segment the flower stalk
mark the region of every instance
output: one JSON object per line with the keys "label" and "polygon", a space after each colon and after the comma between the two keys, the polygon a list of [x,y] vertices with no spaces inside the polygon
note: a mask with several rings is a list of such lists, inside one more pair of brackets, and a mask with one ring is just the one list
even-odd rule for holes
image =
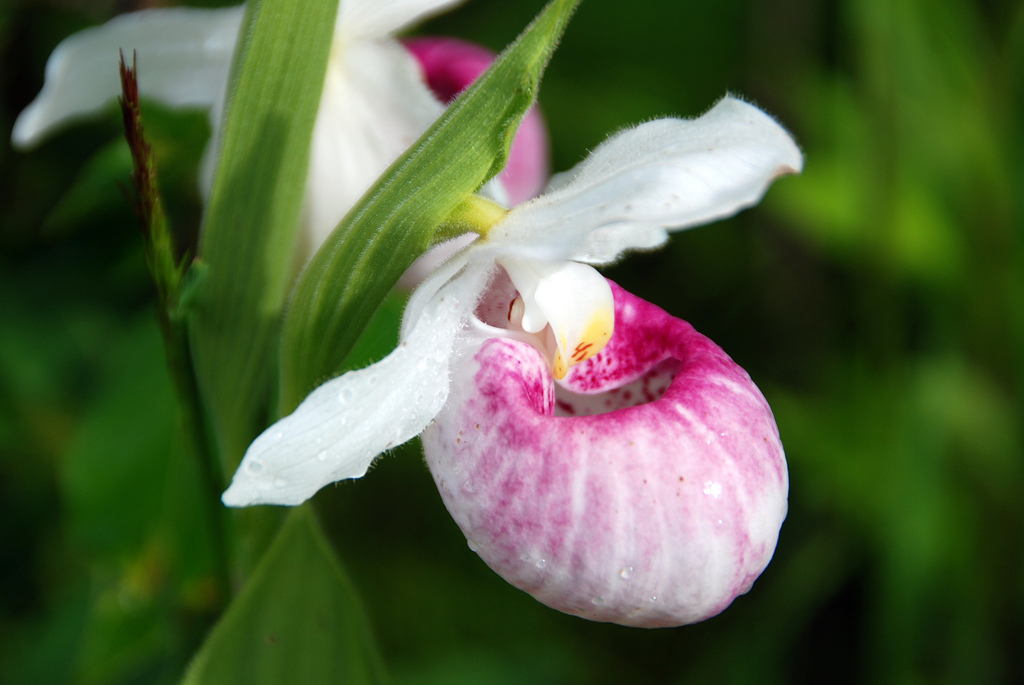
{"label": "flower stalk", "polygon": [[458,237],[467,233],[475,233],[485,238],[490,230],[507,216],[508,210],[490,199],[475,194],[469,196],[451,212],[442,224],[438,226],[434,233],[433,242],[436,245]]}
{"label": "flower stalk", "polygon": [[178,245],[163,208],[157,181],[157,169],[151,148],[145,137],[139,100],[137,55],[133,54],[132,66],[128,67],[121,52],[119,67],[122,90],[120,98],[125,138],[130,150],[133,165],[132,178],[133,195],[129,197],[140,221],[144,243],[145,258],[157,296],[157,316],[164,343],[169,371],[182,411],[188,450],[197,460],[204,488],[209,496],[204,498],[213,539],[218,595],[223,595],[230,586],[224,510],[216,504],[217,495],[223,488],[223,480],[217,464],[215,449],[204,414],[188,341],[187,322],[180,309],[181,296],[192,251]]}

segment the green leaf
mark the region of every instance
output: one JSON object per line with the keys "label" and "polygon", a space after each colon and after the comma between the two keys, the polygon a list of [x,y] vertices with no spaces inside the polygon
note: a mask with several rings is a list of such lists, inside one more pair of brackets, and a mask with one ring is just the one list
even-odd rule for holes
{"label": "green leaf", "polygon": [[344,371],[362,368],[380,360],[392,351],[398,343],[402,315],[407,299],[407,294],[396,289],[387,296],[366,326],[359,338],[344,361]]}
{"label": "green leaf", "polygon": [[383,678],[381,666],[370,637],[370,631],[353,588],[341,569],[309,508],[301,507],[291,513],[268,552],[199,652],[183,681],[184,685],[276,684],[290,682],[307,685],[380,682]]}
{"label": "green leaf", "polygon": [[289,411],[324,378],[335,375],[368,321],[404,270],[431,245],[436,227],[471,194],[502,169],[518,125],[534,100],[542,72],[579,0],[552,0],[525,31],[472,87],[456,100],[436,123],[389,169],[346,216],[313,258],[296,288],[286,320],[282,345],[281,409]]}
{"label": "green leaf", "polygon": [[310,143],[335,25],[338,0],[255,0],[248,5],[234,67],[233,88],[221,134],[220,160],[203,226],[200,256],[207,266],[202,292],[197,294],[192,325],[192,341],[198,377],[214,422],[226,476],[233,472],[246,445],[259,430],[269,402],[275,348],[279,336],[281,315],[295,267],[293,258],[310,155]]}

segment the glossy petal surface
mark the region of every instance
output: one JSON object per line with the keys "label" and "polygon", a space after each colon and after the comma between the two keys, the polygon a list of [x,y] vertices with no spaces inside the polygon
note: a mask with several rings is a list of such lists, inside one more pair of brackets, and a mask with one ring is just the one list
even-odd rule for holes
{"label": "glossy petal surface", "polygon": [[594,620],[649,627],[688,624],[717,614],[748,589],[770,560],[787,507],[788,479],[784,454],[770,409],[745,372],[711,341],[658,308],[615,287],[616,331],[605,351],[573,369],[565,380],[572,393],[560,394],[538,352],[524,343],[498,338],[470,340],[453,367],[453,387],[444,410],[422,435],[427,460],[446,505],[474,549],[502,577],[555,609]]}

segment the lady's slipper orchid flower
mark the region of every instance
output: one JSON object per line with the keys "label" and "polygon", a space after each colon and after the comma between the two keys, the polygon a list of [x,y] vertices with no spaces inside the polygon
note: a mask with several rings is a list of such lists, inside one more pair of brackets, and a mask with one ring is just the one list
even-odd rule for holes
{"label": "lady's slipper orchid flower", "polygon": [[[342,0],[314,131],[304,213],[306,253],[311,256],[347,212],[385,168],[428,128],[444,109],[441,101],[448,93],[432,93],[424,81],[447,69],[447,60],[465,61],[465,49],[438,43],[425,63],[388,36],[425,17],[458,4],[462,0]],[[17,117],[11,137],[15,147],[30,148],[59,126],[100,110],[121,93],[116,62],[119,52],[136,51],[142,73],[139,83],[141,95],[172,106],[208,108],[212,132],[217,135],[224,106],[231,61],[244,13],[243,6],[219,9],[174,8],[146,10],[118,16],[101,26],[87,29],[64,40],[47,61],[45,85],[38,97]],[[518,185],[543,183],[547,169],[529,167],[505,178]],[[205,195],[212,183],[217,140],[208,145],[200,182]],[[547,142],[542,138],[520,144],[519,156],[545,158]],[[508,200],[498,182],[489,184],[487,191],[499,202]]]}
{"label": "lady's slipper orchid flower", "polygon": [[[420,434],[445,406],[452,381],[451,362],[458,338],[514,337],[537,346],[556,377],[600,351],[612,334],[614,303],[610,286],[589,264],[607,264],[629,249],[649,249],[665,243],[668,229],[682,229],[726,217],[758,201],[775,178],[802,169],[802,155],[786,131],[756,107],[727,96],[704,116],[694,120],[662,119],[611,136],[575,169],[557,179],[559,187],[512,210],[476,240],[431,274],[414,292],[405,311],[398,348],[380,362],[329,381],[312,392],[294,413],[277,422],[252,443],[222,500],[229,506],[302,503],[327,483],[362,476],[377,455]],[[515,330],[499,330],[478,315],[478,302],[496,275],[506,273],[519,296],[506,306],[506,318]]]}
{"label": "lady's slipper orchid flower", "polygon": [[[503,578],[553,608],[590,619],[644,627],[669,626],[697,622],[720,612],[739,594],[745,593],[770,561],[787,508],[788,478],[783,450],[771,411],[751,379],[719,347],[684,322],[615,286],[615,334],[601,353],[572,369],[560,384],[554,384],[547,364],[533,346],[511,338],[464,336],[452,366],[451,390],[444,409],[422,434],[425,455],[444,502],[474,550]],[[491,289],[478,311],[499,314],[492,323],[502,327],[500,308],[512,287]]]}

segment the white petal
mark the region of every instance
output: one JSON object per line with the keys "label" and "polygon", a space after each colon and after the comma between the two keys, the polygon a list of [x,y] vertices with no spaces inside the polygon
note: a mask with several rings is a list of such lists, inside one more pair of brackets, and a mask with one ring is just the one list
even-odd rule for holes
{"label": "white petal", "polygon": [[558,189],[515,209],[487,237],[495,249],[514,252],[525,257],[551,260],[568,259],[595,264],[609,263],[626,250],[656,247],[667,238],[666,230],[679,230],[723,218],[759,201],[772,181],[780,175],[801,171],[803,158],[794,141],[780,125],[758,108],[728,96],[705,115],[695,120],[661,119],[621,132],[603,143],[567,178],[558,179]]}
{"label": "white petal", "polygon": [[346,38],[363,37],[377,38],[392,34],[412,24],[461,4],[462,0],[343,0],[339,9],[338,26]]}
{"label": "white petal", "polygon": [[[404,339],[410,336],[424,313],[429,309],[437,294],[456,274],[466,266],[471,251],[467,250],[457,254],[447,261],[438,266],[435,271],[425,278],[421,284],[412,294],[404,310],[400,333],[400,338]],[[486,264],[480,263],[486,268]]]}
{"label": "white petal", "polygon": [[227,506],[246,506],[254,504],[299,505],[332,481],[362,477],[377,455],[418,435],[443,407],[449,389],[449,365],[454,341],[464,318],[472,310],[489,273],[484,264],[472,266],[439,290],[423,309],[410,333],[387,358],[362,370],[349,372],[319,387],[305,399],[295,412],[274,424],[252,443],[222,500]]}
{"label": "white petal", "polygon": [[180,8],[142,11],[118,16],[105,24],[76,33],[60,43],[47,61],[44,87],[35,100],[19,115],[12,132],[12,142],[16,147],[26,148],[37,143],[54,128],[68,120],[96,112],[121,93],[118,69],[119,49],[124,51],[126,61],[131,62],[133,49],[138,55],[138,79],[140,94],[176,106],[210,107],[213,126],[219,120],[233,52],[243,14],[243,7],[212,10]]}
{"label": "white petal", "polygon": [[456,254],[462,251],[470,244],[480,236],[474,233],[467,233],[438,244],[417,258],[396,283],[396,287],[406,290],[413,290],[430,275],[436,271]]}
{"label": "white petal", "polygon": [[499,263],[506,271],[519,293],[523,308],[521,321],[516,321],[526,333],[539,333],[547,326],[551,327],[553,349],[543,349],[556,379],[562,379],[569,368],[592,357],[603,349],[612,336],[614,323],[614,301],[611,289],[606,279],[592,267],[574,262],[545,262],[509,256],[499,259]]}
{"label": "white petal", "polygon": [[370,41],[336,41],[332,52],[313,135],[310,172],[306,190],[305,221],[308,231],[308,254],[312,255],[349,210],[384,170],[421,135],[444,109],[424,83],[415,59],[394,40],[383,39]]}

